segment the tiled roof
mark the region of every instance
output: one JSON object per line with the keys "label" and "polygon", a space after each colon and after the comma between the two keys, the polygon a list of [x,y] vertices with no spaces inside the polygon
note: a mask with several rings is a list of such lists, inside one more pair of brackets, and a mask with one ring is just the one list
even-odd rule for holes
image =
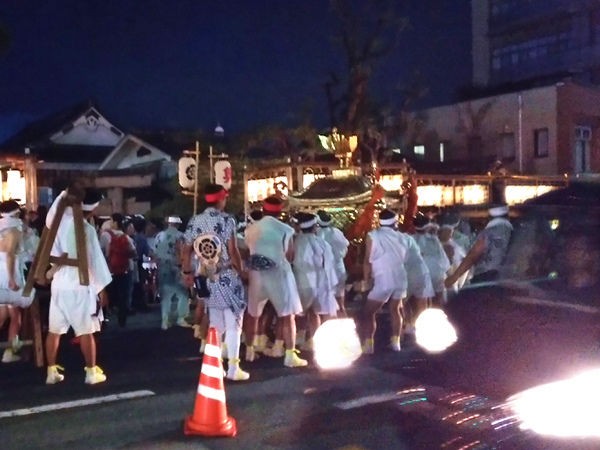
{"label": "tiled roof", "polygon": [[50,115],[29,124],[16,134],[0,145],[0,152],[5,152],[22,153],[25,147],[33,147],[37,152],[37,147],[42,147],[48,143],[50,136],[64,127],[66,124],[71,122],[91,108],[96,106],[92,100],[87,100]]}

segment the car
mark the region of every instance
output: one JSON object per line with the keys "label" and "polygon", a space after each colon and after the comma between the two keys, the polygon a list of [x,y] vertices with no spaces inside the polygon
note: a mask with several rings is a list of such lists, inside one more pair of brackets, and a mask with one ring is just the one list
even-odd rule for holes
{"label": "car", "polygon": [[[480,398],[494,399],[496,406],[504,404],[505,400],[524,390],[574,376],[584,371],[600,367],[600,182],[577,181],[510,209],[514,231],[497,281],[467,285],[448,300],[443,310],[457,331],[458,341],[445,352],[425,355],[422,361],[424,379],[451,391],[461,392]],[[598,448],[600,442],[590,437],[572,436],[566,431],[560,439],[551,435],[560,433],[561,425],[541,433],[516,432],[515,428],[528,426],[514,421],[508,444],[506,433],[488,433],[486,438],[500,449],[502,441],[510,448]],[[480,418],[492,413],[491,407],[478,412]],[[559,405],[561,394],[557,394],[554,404]],[[556,414],[569,414],[564,408]]]}

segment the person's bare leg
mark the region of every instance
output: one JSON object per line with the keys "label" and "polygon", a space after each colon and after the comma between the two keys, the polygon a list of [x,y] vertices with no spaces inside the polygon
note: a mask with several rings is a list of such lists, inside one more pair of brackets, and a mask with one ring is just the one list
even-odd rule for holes
{"label": "person's bare leg", "polygon": [[312,309],[314,308],[309,308],[306,314],[307,324],[307,331],[306,340],[308,341],[313,338],[316,331],[320,325],[320,318],[318,314]]}
{"label": "person's bare leg", "polygon": [[0,330],[4,325],[9,316],[8,309],[9,309],[8,306],[4,305],[0,305]]}
{"label": "person's bare leg", "polygon": [[10,321],[8,331],[8,340],[12,343],[15,338],[18,337],[21,327],[21,323],[22,315],[21,308],[15,307],[11,307],[13,308],[8,308],[8,312],[10,317]]}
{"label": "person's bare leg", "polygon": [[56,361],[58,349],[60,341],[60,337],[61,335],[49,332],[48,332],[45,343],[46,355],[47,362],[48,366],[52,366],[56,365]]}
{"label": "person's bare leg", "polygon": [[339,308],[338,313],[338,317],[343,318],[347,317],[347,312],[345,306],[345,293],[343,290],[340,295],[336,295],[336,301],[338,305]]}
{"label": "person's bare leg", "polygon": [[378,311],[382,308],[383,302],[367,300],[363,308],[362,314],[363,318],[362,329],[362,336],[364,340],[369,339],[373,341],[376,330],[376,315]]}
{"label": "person's bare leg", "polygon": [[294,314],[278,318],[278,327],[281,322],[280,333],[285,345],[286,349],[291,350],[295,349],[296,330],[296,326]]}
{"label": "person's bare leg", "polygon": [[96,345],[95,340],[93,334],[86,334],[80,336],[80,347],[85,361],[86,367],[90,368],[96,366]]}
{"label": "person's bare leg", "polygon": [[402,325],[403,321],[402,314],[402,299],[394,299],[390,301],[389,307],[391,326],[391,334],[392,338],[400,338],[402,330]]}

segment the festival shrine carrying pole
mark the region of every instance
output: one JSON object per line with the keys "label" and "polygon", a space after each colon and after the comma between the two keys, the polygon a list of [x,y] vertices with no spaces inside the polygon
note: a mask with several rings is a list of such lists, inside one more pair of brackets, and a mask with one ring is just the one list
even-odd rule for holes
{"label": "festival shrine carrying pole", "polygon": [[199,141],[195,141],[195,171],[194,196],[193,215],[196,216],[198,207],[199,185],[199,158],[200,154]]}

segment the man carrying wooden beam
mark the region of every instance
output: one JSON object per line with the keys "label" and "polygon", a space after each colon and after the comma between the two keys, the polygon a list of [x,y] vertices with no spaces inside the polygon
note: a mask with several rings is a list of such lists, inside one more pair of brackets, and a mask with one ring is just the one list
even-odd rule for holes
{"label": "man carrying wooden beam", "polygon": [[21,211],[18,203],[12,199],[0,203],[0,329],[6,320],[10,320],[8,332],[9,347],[5,349],[1,360],[4,364],[21,360],[18,352],[22,344],[19,338],[19,333],[21,328],[22,310],[30,305],[33,299],[33,292],[24,298],[22,291],[25,283],[24,276],[24,260],[22,255],[24,238],[23,232],[24,224],[19,216]]}
{"label": "man carrying wooden beam", "polygon": [[[56,364],[56,359],[61,335],[66,333],[71,326],[76,336],[80,338],[80,346],[85,362],[85,383],[90,385],[106,381],[106,376],[96,364],[96,346],[93,333],[100,331],[102,319],[102,307],[106,300],[105,288],[111,282],[111,275],[101,249],[95,229],[87,221],[101,200],[101,196],[97,192],[87,189],[82,201],[70,192],[63,191],[50,208],[45,224],[51,231],[55,215],[60,221],[52,247],[50,261],[52,265],[50,272],[52,277],[49,319],[49,330],[46,341],[47,373],[46,384],[55,384],[64,380],[64,375],[59,372],[63,368]],[[66,201],[67,206],[60,217],[59,203]],[[81,268],[87,268],[84,278],[79,272]],[[81,227],[81,221],[84,233],[80,233]]]}

